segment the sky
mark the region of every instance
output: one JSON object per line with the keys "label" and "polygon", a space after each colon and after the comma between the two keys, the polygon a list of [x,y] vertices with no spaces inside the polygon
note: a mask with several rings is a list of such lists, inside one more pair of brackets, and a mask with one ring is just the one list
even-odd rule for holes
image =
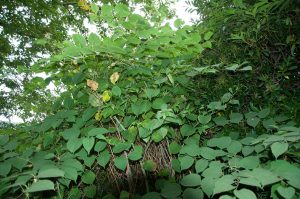
{"label": "sky", "polygon": [[192,25],[192,20],[196,20],[200,18],[196,12],[190,13],[185,10],[188,8],[192,8],[186,2],[186,0],[177,0],[179,1],[172,6],[172,7],[175,11],[177,16],[181,19],[188,25]]}
{"label": "sky", "polygon": [[[177,0],[177,2],[171,6],[171,9],[174,9],[178,18],[184,21],[186,25],[191,25],[193,24],[193,20],[197,20],[199,17],[196,12],[190,13],[186,11],[187,8],[191,8],[186,2],[186,0]],[[89,23],[87,19],[85,22],[85,26],[88,28],[89,32],[97,32],[96,26],[92,24]],[[23,121],[20,117],[16,116],[12,116],[10,119],[10,122],[14,123],[22,123]],[[0,115],[0,121],[2,121],[9,122],[9,119],[5,117]],[[173,20],[167,21],[172,25],[176,18],[172,19]],[[46,77],[45,73],[40,75],[36,75],[42,77]],[[75,33],[71,31],[70,30],[69,34]]]}
{"label": "sky", "polygon": [[[191,25],[193,24],[193,20],[197,20],[199,17],[197,13],[195,12],[190,13],[186,11],[187,8],[191,8],[192,7],[185,2],[188,0],[177,0],[177,2],[175,4],[171,5],[171,10],[172,8],[175,12],[177,16],[179,18],[184,21],[186,25]],[[96,33],[97,31],[97,29],[95,25],[89,23],[88,19],[87,18],[84,22],[84,25],[88,28],[89,32],[93,32]],[[173,19],[168,21],[172,26],[173,22],[178,18],[175,18]],[[139,14],[140,14],[139,10],[134,11]],[[68,33],[73,34],[75,33],[71,31]]]}

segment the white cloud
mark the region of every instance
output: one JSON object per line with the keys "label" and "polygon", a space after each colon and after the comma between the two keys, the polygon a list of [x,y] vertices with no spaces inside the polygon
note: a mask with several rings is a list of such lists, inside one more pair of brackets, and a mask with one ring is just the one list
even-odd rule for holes
{"label": "white cloud", "polygon": [[192,25],[193,24],[193,20],[195,20],[199,19],[199,17],[197,13],[195,11],[191,13],[186,10],[191,8],[191,6],[186,3],[186,0],[178,0],[175,4],[170,7],[175,10],[176,15],[188,25]]}

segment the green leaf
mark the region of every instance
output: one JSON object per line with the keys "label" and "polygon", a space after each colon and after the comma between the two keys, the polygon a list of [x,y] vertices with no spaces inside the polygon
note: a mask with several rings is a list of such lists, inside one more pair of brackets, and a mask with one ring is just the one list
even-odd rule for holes
{"label": "green leaf", "polygon": [[239,70],[244,71],[251,71],[252,70],[252,66],[246,66],[241,69]]}
{"label": "green leaf", "polygon": [[184,23],[181,19],[177,19],[174,21],[174,25],[177,29],[178,28],[184,24]]}
{"label": "green leaf", "polygon": [[235,123],[238,124],[242,121],[243,117],[244,116],[240,113],[232,113],[229,115],[230,121],[231,123]]}
{"label": "green leaf", "polygon": [[271,109],[267,108],[262,110],[258,113],[258,117],[262,119],[267,117],[270,113],[270,110]]}
{"label": "green leaf", "polygon": [[207,162],[209,161],[205,159],[201,159],[197,161],[195,165],[195,169],[197,173],[201,173],[203,171],[207,168],[209,162]]}
{"label": "green leaf", "polygon": [[88,171],[84,173],[81,178],[84,183],[87,184],[93,184],[95,180],[96,176],[92,171]]}
{"label": "green leaf", "polygon": [[44,178],[59,177],[64,177],[65,172],[59,169],[54,167],[55,168],[50,168],[40,169],[37,177],[40,178]]}
{"label": "green leaf", "polygon": [[236,69],[237,69],[241,66],[238,64],[230,64],[230,65],[225,67],[226,70],[232,71],[236,71]]}
{"label": "green leaf", "polygon": [[216,158],[217,156],[216,152],[214,152],[216,151],[208,147],[201,147],[201,156],[206,159],[208,160],[212,160]]}
{"label": "green leaf", "polygon": [[[200,155],[201,151],[200,146],[199,148],[198,144],[194,143],[187,143],[186,145],[181,148],[180,153],[181,154],[186,154],[193,157],[198,156]],[[195,141],[194,138],[191,138],[192,141]]]}
{"label": "green leaf", "polygon": [[181,148],[181,147],[177,142],[173,141],[172,141],[170,145],[169,143],[169,150],[170,154],[174,154],[172,155],[177,154],[178,154]]}
{"label": "green leaf", "polygon": [[227,105],[222,105],[221,101],[213,101],[215,102],[210,102],[210,103],[207,107],[212,110],[225,110],[226,106]]}
{"label": "green leaf", "polygon": [[271,145],[271,150],[276,159],[281,155],[285,153],[288,149],[289,145],[288,143],[276,142]]}
{"label": "green leaf", "polygon": [[193,158],[189,156],[182,156],[184,157],[179,157],[180,165],[182,171],[187,169],[191,167],[194,163],[194,158]]}
{"label": "green leaf", "polygon": [[219,199],[235,199],[235,197],[230,196],[226,195],[222,195],[222,197],[221,195]]}
{"label": "green leaf", "polygon": [[227,147],[227,151],[230,153],[235,155],[235,154],[239,153],[242,149],[242,145],[239,141],[233,140],[232,140],[231,144]]}
{"label": "green leaf", "polygon": [[267,129],[272,129],[273,127],[272,126],[276,125],[276,123],[274,119],[272,118],[268,119],[263,120],[263,126]]}
{"label": "green leaf", "polygon": [[211,120],[211,115],[199,115],[198,117],[198,121],[203,125],[208,124]]}
{"label": "green leaf", "polygon": [[174,85],[175,81],[174,83],[174,79],[172,75],[173,74],[167,74],[167,76],[172,85]]}
{"label": "green leaf", "polygon": [[68,140],[72,138],[77,138],[80,134],[80,130],[77,128],[71,128],[69,129],[68,129],[61,133],[61,134],[65,140]]}
{"label": "green leaf", "polygon": [[147,88],[146,90],[145,88],[145,93],[148,99],[149,97],[150,101],[151,99],[159,95],[160,91],[160,89],[153,89]]}
{"label": "green leaf", "polygon": [[149,111],[150,110],[152,105],[149,101],[144,100],[140,100],[136,102],[135,102],[132,104],[131,105],[132,112],[137,116],[138,116]]}
{"label": "green leaf", "polygon": [[81,47],[85,47],[86,45],[86,41],[84,37],[82,35],[78,34],[73,34],[72,37],[74,42],[76,46]]}
{"label": "green leaf", "polygon": [[165,120],[159,119],[154,119],[150,120],[149,126],[150,125],[148,128],[149,129],[152,131],[158,128],[163,125],[164,121]]}
{"label": "green leaf", "polygon": [[235,186],[232,186],[233,182],[234,183],[235,178],[231,175],[225,175],[215,181],[215,185],[213,193],[214,195],[217,194],[224,192],[225,192],[235,189]]}
{"label": "green leaf", "polygon": [[91,167],[94,163],[96,158],[97,157],[93,155],[91,156],[87,156],[83,158],[84,162],[84,163],[86,166],[91,168]]}
{"label": "green leaf", "polygon": [[95,185],[90,185],[86,187],[85,187],[83,191],[86,197],[89,198],[94,198],[96,194],[96,190],[97,190]]}
{"label": "green leaf", "polygon": [[194,127],[188,124],[184,124],[180,129],[181,135],[184,137],[190,136],[194,134],[196,130]]}
{"label": "green leaf", "polygon": [[243,158],[239,163],[240,166],[247,169],[253,169],[259,166],[260,163],[259,158],[258,156],[250,156]]}
{"label": "green leaf", "polygon": [[114,163],[117,168],[123,171],[125,171],[125,170],[127,166],[128,162],[127,158],[123,155],[120,156],[115,158]]}
{"label": "green leaf", "polygon": [[210,165],[208,168],[203,171],[201,175],[206,178],[220,178],[218,177],[222,176],[223,172],[222,174],[222,167],[219,165]]}
{"label": "green leaf", "polygon": [[238,190],[234,190],[234,195],[239,199],[257,199],[256,195],[250,190],[248,189],[243,188],[243,189]]}
{"label": "green leaf", "polygon": [[150,192],[146,193],[145,195],[143,195],[141,199],[162,199],[162,198],[159,193],[155,192]]}
{"label": "green leaf", "polygon": [[221,97],[221,101],[222,103],[226,103],[229,102],[232,97],[232,95],[229,91],[228,93],[226,93]]}
{"label": "green leaf", "polygon": [[119,87],[115,85],[116,86],[113,86],[112,90],[112,94],[115,96],[121,96],[122,91],[121,91],[120,87]]}
{"label": "green leaf", "polygon": [[217,147],[221,149],[223,149],[227,147],[231,144],[232,140],[230,137],[225,136],[223,137],[217,138],[213,138],[209,140],[208,139],[207,146],[212,147]]}
{"label": "green leaf", "polygon": [[77,181],[78,174],[77,169],[72,168],[72,167],[63,166],[59,167],[64,171],[64,174],[65,178],[72,180],[75,182]]}
{"label": "green leaf", "polygon": [[286,187],[280,186],[277,188],[277,192],[284,198],[287,199],[291,199],[295,194],[295,189],[292,187]]}
{"label": "green leaf", "polygon": [[159,109],[157,110],[162,109],[167,107],[167,105],[163,99],[162,98],[158,98],[154,100],[152,105],[153,109]]}
{"label": "green leaf", "polygon": [[177,159],[172,159],[172,163],[171,161],[172,167],[174,170],[175,171],[178,173],[182,172],[181,171],[181,165],[179,164],[181,164],[179,160]]}
{"label": "green leaf", "polygon": [[285,141],[285,138],[283,136],[277,135],[271,135],[266,139],[265,139],[263,143],[265,147],[266,147],[273,143],[277,142],[281,142]]}
{"label": "green leaf", "polygon": [[101,8],[101,17],[105,19],[106,20],[110,19],[111,17],[112,19],[113,6],[106,4],[104,4]]}
{"label": "green leaf", "polygon": [[240,178],[239,183],[242,184],[251,186],[255,186],[261,188],[262,188],[262,186],[258,180],[258,179],[251,177],[247,177],[243,178],[244,177]]}
{"label": "green leaf", "polygon": [[213,33],[212,31],[207,31],[209,32],[206,32],[204,36],[204,40],[206,41],[210,39],[212,37]]}
{"label": "green leaf", "polygon": [[107,149],[105,150],[99,154],[99,157],[97,159],[98,164],[104,168],[105,168],[111,157],[111,155]]}
{"label": "green leaf", "polygon": [[103,135],[107,133],[109,133],[109,131],[105,128],[94,128],[89,131],[88,132],[88,136],[94,136]]}
{"label": "green leaf", "polygon": [[25,191],[30,193],[33,192],[37,192],[41,191],[54,190],[54,183],[52,181],[48,180],[38,180],[38,181],[33,183],[33,184]]}
{"label": "green leaf", "polygon": [[72,138],[68,140],[67,145],[67,149],[72,153],[73,153],[77,150],[82,146],[82,140],[77,138]]}
{"label": "green leaf", "polygon": [[204,195],[201,189],[197,188],[199,189],[195,188],[196,189],[192,188],[188,188],[184,190],[183,195],[183,199],[203,199],[204,197]]}
{"label": "green leaf", "polygon": [[[211,41],[207,41],[203,43],[202,46],[204,48],[212,48],[212,42]],[[216,70],[216,69],[210,69],[212,73],[218,72]]]}
{"label": "green leaf", "polygon": [[83,139],[82,142],[84,148],[87,152],[89,154],[95,143],[95,138],[93,137],[87,137]]}
{"label": "green leaf", "polygon": [[10,186],[10,187],[25,186],[29,181],[30,180],[34,177],[30,175],[21,175],[19,176],[18,176],[14,183],[11,185]]}
{"label": "green leaf", "polygon": [[101,100],[96,97],[95,95],[91,94],[89,96],[89,101],[88,99],[89,104],[90,104],[94,107],[99,107],[100,103],[101,105]]}
{"label": "green leaf", "polygon": [[186,175],[181,179],[180,184],[183,186],[189,187],[200,186],[201,182],[201,176],[197,174],[192,173],[187,175]]}
{"label": "green leaf", "polygon": [[155,142],[159,142],[165,138],[168,132],[168,129],[164,127],[161,128],[155,131],[152,135],[152,140]]}
{"label": "green leaf", "polygon": [[83,121],[87,121],[93,117],[98,110],[98,108],[87,108],[83,113],[82,117]]}
{"label": "green leaf", "polygon": [[124,143],[120,143],[116,144],[113,148],[113,153],[120,153],[126,150],[129,150],[131,147],[131,143],[125,142]]}
{"label": "green leaf", "polygon": [[242,149],[242,154],[245,156],[247,156],[251,154],[252,152],[253,154],[254,148],[253,146],[244,146]]}
{"label": "green leaf", "polygon": [[202,179],[201,184],[201,188],[205,194],[209,197],[213,194],[214,189],[215,179],[208,177],[204,177],[206,178]]}
{"label": "green leaf", "polygon": [[83,171],[84,169],[83,165],[76,159],[70,158],[71,159],[67,159],[62,162],[61,166],[68,168],[72,168],[76,170],[77,171]]}
{"label": "green leaf", "polygon": [[252,127],[255,128],[258,124],[260,121],[261,120],[257,117],[252,117],[247,119],[247,124]]}
{"label": "green leaf", "polygon": [[9,136],[7,135],[0,135],[0,146],[2,146],[6,144],[9,140]]}
{"label": "green leaf", "polygon": [[119,3],[121,4],[117,4],[115,7],[116,16],[120,18],[122,18],[127,17],[130,13],[130,12],[127,6],[123,4]]}
{"label": "green leaf", "polygon": [[129,193],[126,191],[121,191],[119,198],[120,199],[129,199],[130,197],[129,198]]}
{"label": "green leaf", "polygon": [[94,3],[93,3],[90,5],[91,7],[92,12],[97,13],[99,11],[99,7]]}
{"label": "green leaf", "polygon": [[135,161],[140,160],[143,156],[143,147],[141,146],[135,146],[133,151],[128,154],[128,158],[133,161]]}
{"label": "green leaf", "polygon": [[261,184],[263,186],[270,185],[268,184],[273,184],[279,181],[280,181],[280,179],[275,173],[263,168],[255,168],[250,174],[250,175],[255,177]]}
{"label": "green leaf", "polygon": [[3,162],[0,162],[0,176],[6,177],[9,173],[11,169],[12,168],[11,163],[10,163],[7,161]]}
{"label": "green leaf", "polygon": [[226,119],[226,118],[222,116],[218,116],[218,117],[213,118],[213,120],[216,124],[216,125],[220,126],[224,126],[230,122]]}
{"label": "green leaf", "polygon": [[156,170],[157,166],[157,164],[152,160],[146,160],[143,165],[144,170],[148,171],[152,171],[151,172]]}
{"label": "green leaf", "polygon": [[75,187],[77,188],[72,188],[69,193],[68,196],[68,198],[76,199],[80,199],[81,197],[81,193],[79,189],[80,188]]}
{"label": "green leaf", "polygon": [[181,189],[180,185],[179,185],[175,183],[166,183],[162,189],[161,192],[161,194],[163,197],[171,199],[176,198],[181,195],[182,190]]}
{"label": "green leaf", "polygon": [[97,152],[103,151],[107,146],[107,143],[102,141],[98,141],[95,145],[94,150]]}
{"label": "green leaf", "polygon": [[298,189],[300,189],[300,185],[299,181],[300,177],[300,171],[299,167],[288,162],[284,160],[278,160],[271,162],[271,171],[281,177],[289,181],[287,183]]}

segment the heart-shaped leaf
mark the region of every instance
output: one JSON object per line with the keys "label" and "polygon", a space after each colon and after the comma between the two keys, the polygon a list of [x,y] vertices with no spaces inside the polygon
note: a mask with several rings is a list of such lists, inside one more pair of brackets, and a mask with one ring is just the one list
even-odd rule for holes
{"label": "heart-shaped leaf", "polygon": [[95,138],[93,137],[87,137],[83,139],[82,142],[83,146],[88,153],[89,154],[95,143]]}
{"label": "heart-shaped leaf", "polygon": [[278,142],[276,142],[271,145],[271,150],[276,159],[281,155],[287,151],[289,146],[288,143]]}
{"label": "heart-shaped leaf", "polygon": [[278,193],[283,197],[286,199],[291,199],[295,194],[295,189],[292,187],[287,187],[279,186],[277,189]]}

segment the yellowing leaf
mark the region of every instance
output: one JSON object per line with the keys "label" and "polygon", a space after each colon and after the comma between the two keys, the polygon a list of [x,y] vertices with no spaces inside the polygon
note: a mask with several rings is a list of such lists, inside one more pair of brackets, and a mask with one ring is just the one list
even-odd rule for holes
{"label": "yellowing leaf", "polygon": [[88,5],[85,5],[81,6],[81,9],[85,11],[89,11],[90,10],[90,6]]}
{"label": "yellowing leaf", "polygon": [[120,76],[118,72],[115,72],[111,75],[110,80],[112,84],[115,84],[117,82]]}
{"label": "yellowing leaf", "polygon": [[87,82],[87,86],[91,88],[91,90],[96,91],[98,88],[98,83],[92,80],[89,80],[88,78]]}
{"label": "yellowing leaf", "polygon": [[102,117],[102,114],[99,110],[95,115],[95,119],[96,121],[100,121]]}
{"label": "yellowing leaf", "polygon": [[110,92],[106,90],[106,91],[103,92],[102,97],[103,102],[107,102],[111,99]]}
{"label": "yellowing leaf", "polygon": [[79,0],[78,2],[78,6],[82,6],[86,4],[86,1],[84,0]]}
{"label": "yellowing leaf", "polygon": [[82,10],[87,11],[91,10],[90,9],[90,7],[86,1],[87,0],[80,0],[78,1],[78,5]]}

